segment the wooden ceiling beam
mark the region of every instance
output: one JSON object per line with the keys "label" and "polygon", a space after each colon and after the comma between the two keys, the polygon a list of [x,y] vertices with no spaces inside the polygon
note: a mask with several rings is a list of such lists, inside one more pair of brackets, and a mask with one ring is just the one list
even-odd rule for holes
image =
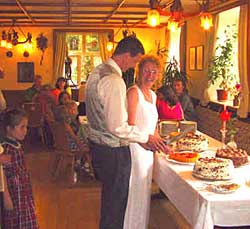
{"label": "wooden ceiling beam", "polygon": [[[87,7],[94,8],[99,7],[97,8],[110,7],[114,7],[114,4],[112,3],[75,3],[71,3],[71,7]],[[65,7],[65,4],[63,3],[39,3],[35,2],[33,3],[29,2],[31,3],[22,3],[22,6],[27,7],[31,6],[34,7]],[[123,6],[121,7],[128,8],[149,8],[149,4],[140,4],[134,3],[136,4],[123,4]],[[16,5],[15,3],[11,3],[8,2],[4,3],[0,3],[0,6],[4,6],[15,7]]]}
{"label": "wooden ceiling beam", "polygon": [[125,3],[125,0],[120,0],[120,2],[117,2],[117,5],[113,10],[107,17],[104,21],[104,23],[108,22],[109,19],[116,13],[117,13],[117,12],[121,6]]}
{"label": "wooden ceiling beam", "polygon": [[225,2],[223,1],[222,0],[220,4],[211,5],[209,8],[209,12],[214,13],[219,13],[223,11],[228,10],[235,7],[245,4],[248,4],[246,3],[250,0],[230,0]]}
{"label": "wooden ceiling beam", "polygon": [[[83,16],[79,17],[75,16],[71,16],[71,21],[74,20],[85,20],[94,19],[101,20],[105,20],[106,17],[104,16]],[[64,19],[65,21],[65,16],[63,15],[61,16],[33,16],[34,21],[35,20],[52,19]],[[130,17],[124,16],[124,18],[122,17],[112,17],[112,20],[124,20],[122,19],[131,20],[141,20],[146,18],[144,17]],[[17,16],[14,18],[18,20],[27,19],[27,17],[25,16]],[[8,16],[1,16],[0,14],[0,20],[2,19],[6,19],[13,20]]]}
{"label": "wooden ceiling beam", "polygon": [[32,23],[33,25],[35,22],[32,18],[31,16],[27,11],[22,5],[20,1],[18,0],[16,0],[16,2],[18,6],[23,12],[30,20]]}
{"label": "wooden ceiling beam", "polygon": [[65,5],[67,13],[67,24],[69,25],[71,22],[71,9],[70,0],[65,0]]}
{"label": "wooden ceiling beam", "polygon": [[[33,14],[67,14],[68,12],[64,10],[52,10],[50,11],[46,10],[46,11],[44,10],[40,11],[42,10],[37,11],[33,10],[28,13]],[[71,14],[80,14],[78,15],[85,14],[107,14],[110,12],[106,11],[71,11]],[[115,13],[118,15],[126,15],[130,14],[139,15],[145,15],[147,14],[146,10],[145,12],[139,11],[127,12],[129,11],[120,11]],[[0,10],[0,15],[3,14],[20,14],[21,12],[17,10]]]}

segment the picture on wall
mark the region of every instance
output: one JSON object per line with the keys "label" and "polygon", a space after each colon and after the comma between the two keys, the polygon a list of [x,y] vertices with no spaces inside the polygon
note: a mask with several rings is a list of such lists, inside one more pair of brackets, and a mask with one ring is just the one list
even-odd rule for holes
{"label": "picture on wall", "polygon": [[68,50],[71,51],[81,51],[82,49],[82,35],[80,34],[69,34],[68,36],[67,34],[66,41],[68,45]]}
{"label": "picture on wall", "polygon": [[86,35],[86,52],[99,52],[100,50],[99,46],[98,35]]}
{"label": "picture on wall", "polygon": [[197,46],[196,49],[196,69],[199,70],[203,70],[203,62],[204,58],[203,49],[205,47],[201,46]]}
{"label": "picture on wall", "polygon": [[189,69],[191,70],[195,70],[196,66],[196,48],[194,47],[190,47],[189,52]]}
{"label": "picture on wall", "polygon": [[34,78],[34,62],[18,62],[17,65],[17,71],[18,75],[17,77],[17,81],[21,83],[33,82]]}

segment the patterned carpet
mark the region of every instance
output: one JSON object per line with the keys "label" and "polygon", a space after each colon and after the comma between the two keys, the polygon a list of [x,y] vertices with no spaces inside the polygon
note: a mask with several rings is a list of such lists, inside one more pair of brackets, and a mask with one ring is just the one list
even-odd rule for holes
{"label": "patterned carpet", "polygon": [[[221,114],[218,112],[213,111],[208,108],[200,107],[202,106],[198,106],[197,105],[196,110],[198,117],[198,130],[218,140],[221,140],[221,134],[220,130],[222,125],[222,122],[219,116]],[[237,144],[238,148],[240,148],[245,149],[250,155],[250,140],[249,142],[250,136],[250,123],[245,122],[238,120],[236,120],[235,125],[239,130],[236,134],[234,139]],[[226,137],[226,142],[228,142],[230,137]]]}

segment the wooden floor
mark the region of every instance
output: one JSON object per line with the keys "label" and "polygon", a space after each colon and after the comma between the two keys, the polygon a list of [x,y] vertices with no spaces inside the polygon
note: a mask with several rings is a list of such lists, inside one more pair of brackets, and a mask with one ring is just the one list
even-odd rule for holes
{"label": "wooden floor", "polygon": [[[43,147],[29,147],[25,146],[25,157],[27,165],[31,175],[32,182],[38,218],[41,229],[98,229],[100,202],[100,184],[86,177],[82,177],[80,182],[73,187],[68,187],[63,179],[53,182],[51,179],[51,168],[54,157],[53,151],[49,151]],[[166,199],[154,199],[151,203],[151,209],[149,229],[190,229],[184,218],[180,215],[171,203]]]}
{"label": "wooden floor", "polygon": [[[53,150],[52,152],[43,147],[29,147],[25,146],[25,157],[27,165],[31,175],[32,182],[38,218],[41,229],[98,229],[100,202],[100,184],[84,176],[81,177],[81,181],[73,187],[68,187],[64,179],[62,178],[55,182],[51,181],[51,172],[54,156]],[[149,229],[191,229],[187,222],[171,203],[166,199],[153,199],[151,202],[151,207]],[[152,190],[158,189],[153,186]]]}

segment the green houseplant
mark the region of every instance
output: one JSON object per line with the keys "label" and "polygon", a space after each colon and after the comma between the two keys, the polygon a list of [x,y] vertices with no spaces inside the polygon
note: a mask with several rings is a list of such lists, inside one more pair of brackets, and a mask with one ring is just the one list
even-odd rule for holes
{"label": "green houseplant", "polygon": [[[236,26],[234,25],[227,25],[226,30],[225,28],[224,33],[225,39],[217,37],[218,43],[216,47],[216,55],[211,58],[208,70],[208,77],[211,84],[219,83],[219,89],[217,89],[218,100],[221,101],[227,100],[227,96],[228,92],[232,87],[235,83],[236,77],[232,70],[233,66],[233,55],[235,55],[234,49],[234,45],[237,37]],[[221,95],[222,97],[219,96]]]}
{"label": "green houseplant", "polygon": [[186,85],[188,81],[188,79],[187,74],[179,69],[179,65],[174,56],[168,63],[163,74],[162,80],[162,84],[165,85],[169,86],[173,86],[173,82],[176,80],[180,80]]}

